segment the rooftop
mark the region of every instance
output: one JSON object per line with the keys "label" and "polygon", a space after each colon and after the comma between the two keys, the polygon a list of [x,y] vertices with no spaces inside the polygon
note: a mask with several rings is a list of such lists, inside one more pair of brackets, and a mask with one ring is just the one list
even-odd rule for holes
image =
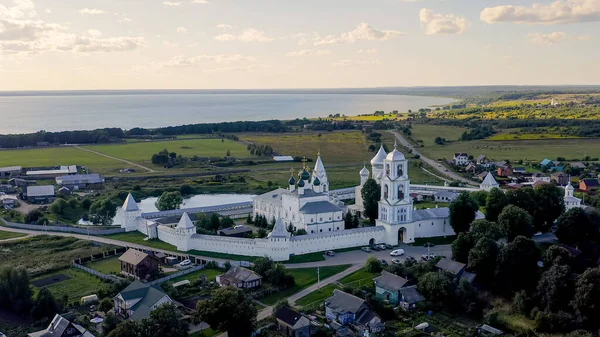
{"label": "rooftop", "polygon": [[382,271],[381,276],[374,278],[375,284],[378,287],[391,291],[397,291],[401,289],[408,281],[408,280],[394,274],[390,273],[386,271]]}
{"label": "rooftop", "polygon": [[335,205],[328,201],[318,201],[314,202],[309,202],[300,208],[300,212],[308,214],[329,213],[334,212],[338,212],[343,211],[341,208]]}
{"label": "rooftop", "polygon": [[51,185],[47,185],[43,186],[28,186],[27,189],[27,197],[37,197],[50,196],[54,196],[55,194],[55,187]]}
{"label": "rooftop", "polygon": [[22,169],[22,167],[20,166],[13,166],[9,167],[0,167],[0,172],[6,172],[21,171]]}
{"label": "rooftop", "polygon": [[119,260],[130,264],[136,265],[142,262],[145,258],[149,256],[147,253],[134,249],[128,249],[124,254],[119,257]]}
{"label": "rooftop", "polygon": [[282,306],[275,314],[276,318],[293,327],[297,328],[310,325],[310,321],[305,317],[301,314],[294,310],[286,306]]}
{"label": "rooftop", "polygon": [[243,226],[236,226],[219,230],[219,234],[224,235],[233,235],[243,233],[252,232],[252,228],[245,226],[241,225]]}
{"label": "rooftop", "polygon": [[325,305],[329,308],[339,313],[357,313],[358,311],[365,302],[364,300],[356,296],[347,293],[337,289],[335,289],[332,297],[325,300]]}
{"label": "rooftop", "polygon": [[399,291],[405,301],[412,304],[413,303],[417,303],[425,300],[425,299],[418,291],[416,286],[411,286],[409,287],[405,287],[400,289]]}
{"label": "rooftop", "polygon": [[441,258],[436,265],[437,268],[447,271],[455,275],[459,273],[464,269],[466,265],[462,263],[454,261],[450,259],[446,258]]}
{"label": "rooftop", "polygon": [[130,309],[134,311],[130,319],[135,320],[139,320],[147,317],[155,304],[167,295],[161,290],[153,286],[148,285],[136,280],[117,295],[122,297],[126,301],[141,299],[133,305]]}

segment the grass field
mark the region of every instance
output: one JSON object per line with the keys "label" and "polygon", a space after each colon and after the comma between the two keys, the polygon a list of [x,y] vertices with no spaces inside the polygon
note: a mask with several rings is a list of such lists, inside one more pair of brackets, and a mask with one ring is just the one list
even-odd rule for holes
{"label": "grass field", "polygon": [[297,305],[302,306],[312,305],[316,303],[322,303],[326,299],[332,296],[335,289],[340,289],[339,285],[333,284],[329,284],[316,291],[311,293],[295,302]]}
{"label": "grass field", "polygon": [[87,263],[86,266],[99,272],[106,274],[119,274],[121,270],[121,264],[117,256],[112,257]]}
{"label": "grass field", "polygon": [[577,139],[582,137],[571,136],[569,135],[555,134],[551,134],[529,133],[499,133],[485,139],[491,141],[504,141],[511,140],[509,141],[522,140],[535,140],[558,139]]}
{"label": "grass field", "polygon": [[174,152],[185,157],[191,157],[195,156],[206,157],[224,157],[229,149],[232,157],[245,158],[251,157],[244,144],[226,139],[190,139],[188,140],[152,141],[120,144],[87,146],[85,148],[118,158],[140,163],[150,164],[152,155],[157,153],[164,149]]}
{"label": "grass field", "polygon": [[414,140],[422,140],[425,146],[431,146],[436,145],[434,141],[437,136],[444,138],[448,141],[455,141],[459,139],[464,132],[468,130],[468,128],[459,127],[442,125],[424,124],[413,124],[411,130],[412,133],[411,136]]}
{"label": "grass field", "polygon": [[16,238],[26,236],[27,234],[22,233],[18,233],[5,231],[0,231],[0,240],[3,240]]}
{"label": "grass field", "polygon": [[146,241],[144,240],[147,236],[136,231],[135,232],[131,232],[114,234],[103,236],[111,239],[123,241],[138,244],[160,249],[172,251],[177,251],[177,249],[174,245],[155,239]]}
{"label": "grass field", "polygon": [[171,284],[185,280],[190,280],[188,281],[192,282],[200,278],[201,275],[205,275],[207,277],[208,281],[214,281],[216,277],[216,276],[220,275],[224,273],[224,271],[217,269],[213,269],[207,268],[205,269],[204,269],[187,274],[170,280],[167,283]]}
{"label": "grass field", "polygon": [[[101,289],[107,287],[107,284],[102,282],[101,280],[85,272],[72,268],[55,271],[54,273],[44,275],[43,277],[59,274],[69,275],[70,279],[53,284],[46,288],[53,294],[55,298],[62,298],[63,295],[68,295],[70,301],[79,300],[81,297],[96,293]],[[34,287],[36,292],[40,289]]]}
{"label": "grass field", "polygon": [[211,337],[219,335],[221,333],[218,331],[216,331],[210,328],[208,328],[204,330],[200,332],[201,331],[189,335],[189,337]]}
{"label": "grass field", "polygon": [[0,163],[5,166],[42,167],[49,166],[72,165],[84,166],[88,167],[97,173],[102,173],[113,172],[124,167],[123,163],[119,161],[101,156],[90,152],[72,147],[56,147],[55,148],[12,150],[0,150]]}
{"label": "grass field", "polygon": [[306,157],[315,160],[320,149],[320,151],[323,161],[330,164],[355,163],[359,163],[370,160],[373,155],[368,150],[368,144],[362,131],[349,131],[327,132],[323,131],[322,133],[315,132],[296,134],[246,134],[240,135],[240,139],[264,145],[271,145],[275,151],[284,155]]}
{"label": "grass field", "polygon": [[345,286],[356,288],[369,284],[373,284],[373,278],[379,276],[381,273],[370,273],[363,268],[341,279],[339,283]]}
{"label": "grass field", "polygon": [[[287,269],[288,273],[294,277],[295,285],[288,289],[268,296],[260,300],[260,302],[270,305],[274,304],[280,299],[288,297],[316,283],[317,283],[317,268],[303,268],[301,269]],[[341,272],[350,267],[350,265],[342,265],[338,266],[320,267],[320,273],[321,281],[325,279]]]}

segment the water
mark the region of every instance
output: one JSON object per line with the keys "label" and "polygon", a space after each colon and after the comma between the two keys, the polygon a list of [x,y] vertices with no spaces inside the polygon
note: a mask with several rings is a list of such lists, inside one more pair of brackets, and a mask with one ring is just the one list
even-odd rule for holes
{"label": "water", "polygon": [[64,93],[59,95],[39,93],[32,95],[12,95],[8,93],[0,93],[0,134],[36,132],[40,130],[53,131],[92,129],[107,127],[119,127],[125,129],[136,127],[150,128],[188,124],[248,120],[286,119],[322,117],[338,113],[348,115],[372,113],[377,110],[390,111],[397,110],[401,112],[450,103],[454,99],[447,98],[416,96],[369,94],[285,93],[162,93],[128,94],[123,92],[118,94],[97,92],[84,94]]}
{"label": "water", "polygon": [[[252,194],[208,194],[204,195],[196,195],[189,198],[185,198],[183,203],[180,208],[182,209],[187,208],[214,206],[218,205],[252,201],[252,197],[257,196]],[[159,210],[154,206],[158,198],[154,197],[144,199],[137,203],[140,208],[144,213],[149,212],[155,212]]]}

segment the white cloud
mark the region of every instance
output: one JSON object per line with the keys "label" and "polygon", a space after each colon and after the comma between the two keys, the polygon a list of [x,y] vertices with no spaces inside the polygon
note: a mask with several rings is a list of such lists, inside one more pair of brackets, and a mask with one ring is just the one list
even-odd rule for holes
{"label": "white cloud", "polygon": [[339,36],[330,35],[323,38],[318,38],[314,44],[315,46],[324,45],[335,45],[345,43],[353,43],[359,40],[377,40],[382,41],[404,35],[405,33],[393,30],[377,30],[367,23],[361,23],[352,31],[343,33]]}
{"label": "white cloud", "polygon": [[359,53],[362,54],[374,54],[378,52],[378,49],[360,49],[356,51]]}
{"label": "white cloud", "polygon": [[454,34],[461,34],[465,32],[468,26],[468,22],[463,16],[456,16],[453,14],[439,14],[424,8],[420,10],[419,16],[421,24],[425,27],[426,34],[429,35]]}
{"label": "white cloud", "polygon": [[231,25],[225,24],[218,24],[217,23],[216,28],[225,30],[228,29],[232,29],[233,27]]}
{"label": "white cloud", "polygon": [[183,27],[178,27],[176,30],[178,33],[183,34],[187,33],[188,32],[187,28]]}
{"label": "white cloud", "polygon": [[89,33],[87,34],[93,37],[98,37],[102,36],[102,35],[101,31],[94,29],[89,29],[87,32]]}
{"label": "white cloud", "polygon": [[182,2],[163,1],[163,4],[166,6],[174,7],[178,7],[182,5]]}
{"label": "white cloud", "polygon": [[314,55],[318,56],[325,55],[329,55],[332,53],[331,50],[323,50],[319,49],[315,50],[311,49],[303,49],[299,50],[290,52],[286,55],[291,57],[300,56],[305,56]]}
{"label": "white cloud", "polygon": [[0,4],[0,18],[11,19],[18,19],[27,17],[31,18],[37,15],[34,9],[34,3],[30,0],[13,0],[13,6],[10,7]]}
{"label": "white cloud", "polygon": [[210,2],[211,1],[205,0],[190,0],[190,4],[209,4]]}
{"label": "white cloud", "polygon": [[79,10],[79,13],[83,15],[100,15],[105,14],[107,13],[103,10],[93,8],[93,9],[88,8],[84,8],[84,9]]}
{"label": "white cloud", "polygon": [[179,7],[188,4],[208,4],[211,2],[207,0],[190,0],[184,3],[185,2],[179,1],[170,1],[166,0],[168,1],[163,1],[163,3],[165,6],[174,7]]}
{"label": "white cloud", "polygon": [[534,44],[550,46],[564,41],[571,40],[582,41],[586,41],[590,39],[590,36],[586,35],[576,36],[567,34],[563,32],[553,32],[548,34],[538,33],[531,33],[527,35],[529,42]]}
{"label": "white cloud", "polygon": [[47,9],[44,11],[48,14],[51,14],[52,12],[52,10],[51,9]]}
{"label": "white cloud", "polygon": [[246,28],[242,33],[238,35],[226,34],[221,34],[214,37],[215,40],[222,41],[232,41],[236,40],[244,42],[270,42],[274,39],[269,37],[265,36],[263,31],[260,31],[253,28]]}
{"label": "white cloud", "polygon": [[378,60],[372,60],[368,61],[362,60],[339,60],[341,61],[334,62],[332,65],[335,67],[350,67],[354,66],[371,65],[377,65],[382,63]]}
{"label": "white cloud", "polygon": [[127,17],[122,18],[124,19],[119,20],[119,22],[132,22],[133,20]]}
{"label": "white cloud", "polygon": [[503,22],[521,23],[530,24],[560,24],[584,22],[600,21],[600,0],[559,0],[546,4],[535,3],[531,7],[507,5],[485,8],[480,14],[480,19],[489,24]]}

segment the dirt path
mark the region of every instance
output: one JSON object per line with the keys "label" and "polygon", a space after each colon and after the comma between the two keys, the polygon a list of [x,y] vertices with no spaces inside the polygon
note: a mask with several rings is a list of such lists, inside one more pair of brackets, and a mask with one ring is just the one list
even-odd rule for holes
{"label": "dirt path", "polygon": [[119,161],[123,162],[124,163],[141,168],[151,173],[157,172],[158,171],[152,169],[130,161],[123,159],[107,155],[103,153],[89,149],[80,147],[81,146],[75,146],[75,148],[85,151],[87,151],[101,156]]}

